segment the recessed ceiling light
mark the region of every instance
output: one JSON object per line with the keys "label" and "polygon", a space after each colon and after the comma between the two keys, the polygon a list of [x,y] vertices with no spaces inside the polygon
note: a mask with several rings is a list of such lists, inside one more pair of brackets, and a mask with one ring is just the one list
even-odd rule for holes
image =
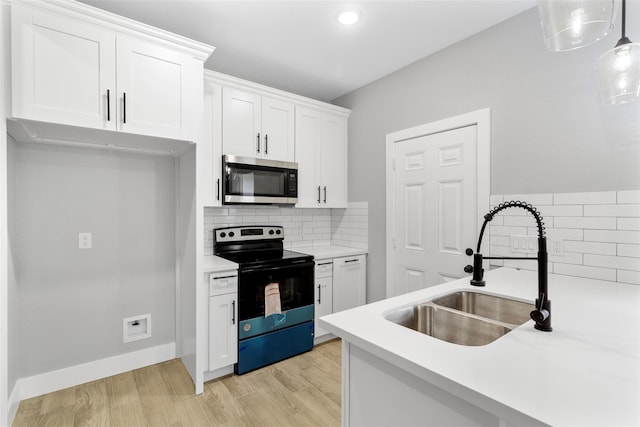
{"label": "recessed ceiling light", "polygon": [[345,11],[339,14],[338,18],[339,22],[345,25],[350,25],[354,24],[358,21],[359,17],[359,16],[356,12],[352,11]]}

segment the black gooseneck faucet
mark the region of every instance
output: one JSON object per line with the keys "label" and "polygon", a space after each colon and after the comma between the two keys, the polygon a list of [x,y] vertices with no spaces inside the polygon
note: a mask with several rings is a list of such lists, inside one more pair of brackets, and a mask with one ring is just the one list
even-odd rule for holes
{"label": "black gooseneck faucet", "polygon": [[539,330],[548,332],[552,331],[551,322],[551,304],[548,293],[547,263],[548,259],[545,231],[543,219],[536,208],[531,205],[521,201],[508,201],[500,204],[484,216],[485,220],[481,229],[475,254],[471,248],[466,249],[466,254],[474,257],[473,266],[468,265],[464,268],[465,272],[473,274],[470,284],[474,286],[485,286],[485,282],[483,279],[483,256],[480,252],[482,239],[486,226],[498,212],[508,208],[521,208],[526,210],[533,215],[536,221],[538,230],[538,253],[536,258],[528,257],[496,257],[492,256],[484,257],[484,259],[519,260],[537,260],[538,264],[538,297],[535,304],[536,308],[530,314],[531,318],[535,321],[535,328]]}

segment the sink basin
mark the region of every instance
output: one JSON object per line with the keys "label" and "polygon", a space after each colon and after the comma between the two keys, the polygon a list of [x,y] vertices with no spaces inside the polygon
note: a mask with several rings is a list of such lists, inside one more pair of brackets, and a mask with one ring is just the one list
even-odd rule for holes
{"label": "sink basin", "polygon": [[498,321],[515,325],[520,325],[530,319],[530,313],[534,308],[533,304],[526,303],[508,298],[475,292],[465,291],[458,291],[433,300],[434,304]]}
{"label": "sink basin", "polygon": [[469,291],[456,291],[433,300],[397,310],[386,315],[385,319],[400,325],[441,340],[460,345],[471,346],[480,346],[488,344],[503,336],[518,326],[529,320],[529,312],[534,309],[533,304],[523,302],[504,297]]}

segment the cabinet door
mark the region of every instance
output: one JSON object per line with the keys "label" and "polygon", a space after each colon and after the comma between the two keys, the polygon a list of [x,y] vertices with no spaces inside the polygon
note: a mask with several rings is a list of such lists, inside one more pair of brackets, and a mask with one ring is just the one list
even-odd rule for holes
{"label": "cabinet door", "polygon": [[188,77],[195,75],[191,71],[194,66],[187,56],[180,52],[168,49],[148,41],[123,35],[117,35],[117,82],[118,86],[117,101],[118,130],[131,133],[186,140],[193,140],[190,130],[192,121],[190,104],[195,101],[189,97],[191,84]]}
{"label": "cabinet door", "polygon": [[322,116],[320,112],[310,109],[302,107],[296,107],[295,134],[295,159],[298,164],[298,202],[295,207],[316,207],[320,206],[319,179],[321,133],[321,126]]}
{"label": "cabinet door", "polygon": [[209,333],[209,370],[213,370],[231,365],[237,362],[237,347],[238,343],[237,332],[237,293],[232,293],[210,297],[209,316],[210,316]]}
{"label": "cabinet door", "polygon": [[204,84],[204,98],[203,109],[204,115],[203,119],[204,127],[203,139],[202,143],[198,145],[199,157],[201,162],[202,178],[202,190],[203,202],[205,206],[221,206],[221,196],[222,146],[222,88],[220,84],[214,83],[205,79]]}
{"label": "cabinet door", "polygon": [[[69,18],[38,11],[12,3],[12,84],[13,116],[28,119],[101,129],[115,129],[116,124],[115,115],[116,80],[115,69],[115,36],[113,32]],[[111,109],[108,115],[107,92],[111,103]]]}
{"label": "cabinet door", "polygon": [[262,142],[263,158],[286,161],[294,161],[294,105],[293,103],[266,97],[262,97],[262,128],[263,138]]}
{"label": "cabinet door", "polygon": [[262,157],[263,150],[262,146],[261,123],[261,97],[257,94],[240,90],[235,88],[225,87],[223,91],[223,154],[251,157]]}
{"label": "cabinet door", "polygon": [[322,138],[321,145],[322,149],[321,160],[322,170],[321,174],[322,196],[322,207],[335,208],[346,208],[347,198],[347,120],[343,117],[324,114],[322,117]]}
{"label": "cabinet door", "polygon": [[[332,261],[325,262],[319,261],[316,265],[315,294],[314,320],[315,330],[315,339],[329,333],[318,326],[318,321],[319,317],[333,313],[333,278],[331,274]],[[323,275],[321,271],[328,271],[329,275]]]}
{"label": "cabinet door", "polygon": [[333,266],[333,312],[337,312],[362,305],[366,304],[366,258],[364,254],[359,256],[335,258]]}

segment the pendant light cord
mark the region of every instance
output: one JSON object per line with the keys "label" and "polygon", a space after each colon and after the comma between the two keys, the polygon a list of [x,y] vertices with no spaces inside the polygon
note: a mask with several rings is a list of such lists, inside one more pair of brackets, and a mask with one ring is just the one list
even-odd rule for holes
{"label": "pendant light cord", "polygon": [[625,38],[626,36],[626,0],[622,0],[622,19],[621,26],[622,34],[622,38]]}

